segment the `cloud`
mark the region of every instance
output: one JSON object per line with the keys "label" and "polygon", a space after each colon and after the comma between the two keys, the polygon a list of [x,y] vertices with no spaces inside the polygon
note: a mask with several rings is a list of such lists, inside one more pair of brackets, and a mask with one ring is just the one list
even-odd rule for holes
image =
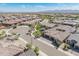
{"label": "cloud", "polygon": [[48,9],[55,10],[79,10],[79,4],[64,4],[66,5],[60,4],[62,5],[58,6],[48,8]]}
{"label": "cloud", "polygon": [[44,5],[40,4],[35,5],[34,3],[34,5],[30,4],[23,4],[15,5],[17,4],[13,5],[12,3],[12,6],[7,4],[8,3],[1,3],[0,6],[0,11],[13,11],[11,12],[15,11],[13,12],[18,11],[19,12],[20,11],[27,12],[34,11],[38,11],[51,10],[79,10],[79,4],[64,4],[52,5],[53,4],[49,5],[46,5],[42,4]]}

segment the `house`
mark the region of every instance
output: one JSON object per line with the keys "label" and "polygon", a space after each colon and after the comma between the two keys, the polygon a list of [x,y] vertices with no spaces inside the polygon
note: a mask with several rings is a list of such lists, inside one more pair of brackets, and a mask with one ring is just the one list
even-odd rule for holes
{"label": "house", "polygon": [[24,51],[25,47],[24,46],[26,45],[23,41],[19,40],[15,40],[16,35],[8,35],[10,36],[6,36],[0,40],[0,56],[14,56]]}
{"label": "house", "polygon": [[62,24],[64,21],[63,20],[55,19],[53,22],[53,23],[58,24]]}
{"label": "house", "polygon": [[31,24],[31,25],[36,23],[37,22],[38,22],[42,19],[35,19],[33,20],[28,20],[24,22],[21,22],[21,24]]}
{"label": "house", "polygon": [[64,22],[62,24],[73,26],[76,26],[78,24],[72,20],[64,20]]}
{"label": "house", "polygon": [[7,26],[1,25],[0,24],[0,29],[5,29],[6,27]]}
{"label": "house", "polygon": [[57,30],[62,30],[66,32],[73,33],[76,31],[75,25],[74,27],[66,25],[59,25],[53,28]]}
{"label": "house", "polygon": [[24,22],[28,20],[29,19],[25,18],[19,18]]}
{"label": "house", "polygon": [[49,29],[45,31],[44,36],[44,37],[48,37],[48,39],[52,39],[54,41],[58,44],[60,44],[66,39],[67,39],[70,34],[70,33],[62,31],[59,31],[52,28],[53,29]]}
{"label": "house", "polygon": [[0,17],[0,23],[4,22],[6,20],[4,18]]}
{"label": "house", "polygon": [[18,55],[21,56],[36,56],[36,53],[31,49],[28,50]]}
{"label": "house", "polygon": [[78,26],[76,33],[78,33],[79,35],[79,28]]}
{"label": "house", "polygon": [[22,20],[18,19],[14,20],[5,21],[3,24],[7,26],[8,24],[8,26],[15,25],[22,22]]}
{"label": "house", "polygon": [[24,49],[21,48],[17,46],[13,45],[9,45],[8,47],[4,47],[0,45],[0,56],[13,56],[19,53],[23,52]]}
{"label": "house", "polygon": [[78,20],[73,20],[69,19],[68,21],[68,19],[64,20],[63,18],[63,20],[59,19],[56,19],[52,22],[58,24],[62,24],[72,26],[76,26],[79,22]]}
{"label": "house", "polygon": [[78,49],[79,52],[79,34],[77,33],[73,33],[75,34],[71,34],[67,40],[65,42],[67,43],[74,48]]}
{"label": "house", "polygon": [[46,21],[48,20],[43,20],[41,23],[40,21],[41,25],[51,28],[56,26],[56,24],[50,23]]}

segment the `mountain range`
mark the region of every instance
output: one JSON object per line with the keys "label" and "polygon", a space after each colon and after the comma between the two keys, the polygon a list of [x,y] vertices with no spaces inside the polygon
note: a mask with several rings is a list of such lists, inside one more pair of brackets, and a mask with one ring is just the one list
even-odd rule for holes
{"label": "mountain range", "polygon": [[79,10],[47,10],[45,11],[41,11],[38,13],[79,13]]}
{"label": "mountain range", "polygon": [[1,13],[79,13],[79,10],[47,10],[43,11],[33,12],[0,12]]}

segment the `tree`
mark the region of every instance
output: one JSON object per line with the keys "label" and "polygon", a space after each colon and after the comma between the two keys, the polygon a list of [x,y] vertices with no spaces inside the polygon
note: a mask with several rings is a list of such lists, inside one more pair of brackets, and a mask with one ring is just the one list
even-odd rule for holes
{"label": "tree", "polygon": [[33,34],[35,37],[39,37],[43,35],[43,32],[39,30],[37,30],[33,32]]}
{"label": "tree", "polygon": [[[40,23],[36,23],[34,27],[35,31],[34,29],[34,33],[33,31],[32,34],[35,38],[37,38],[43,35],[43,32],[41,30],[42,27]],[[31,45],[32,43],[32,38],[31,40]]]}
{"label": "tree", "polygon": [[41,30],[42,27],[40,23],[36,23],[35,26],[35,30]]}
{"label": "tree", "polygon": [[43,32],[41,31],[42,27],[40,23],[36,23],[34,29],[36,30],[32,33],[35,37],[39,37],[42,36]]}

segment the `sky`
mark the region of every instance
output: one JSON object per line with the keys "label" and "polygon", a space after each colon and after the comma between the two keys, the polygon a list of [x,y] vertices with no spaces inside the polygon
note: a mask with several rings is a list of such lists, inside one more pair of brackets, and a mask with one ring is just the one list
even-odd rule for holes
{"label": "sky", "polygon": [[50,10],[79,10],[79,3],[0,3],[0,12],[36,12]]}

